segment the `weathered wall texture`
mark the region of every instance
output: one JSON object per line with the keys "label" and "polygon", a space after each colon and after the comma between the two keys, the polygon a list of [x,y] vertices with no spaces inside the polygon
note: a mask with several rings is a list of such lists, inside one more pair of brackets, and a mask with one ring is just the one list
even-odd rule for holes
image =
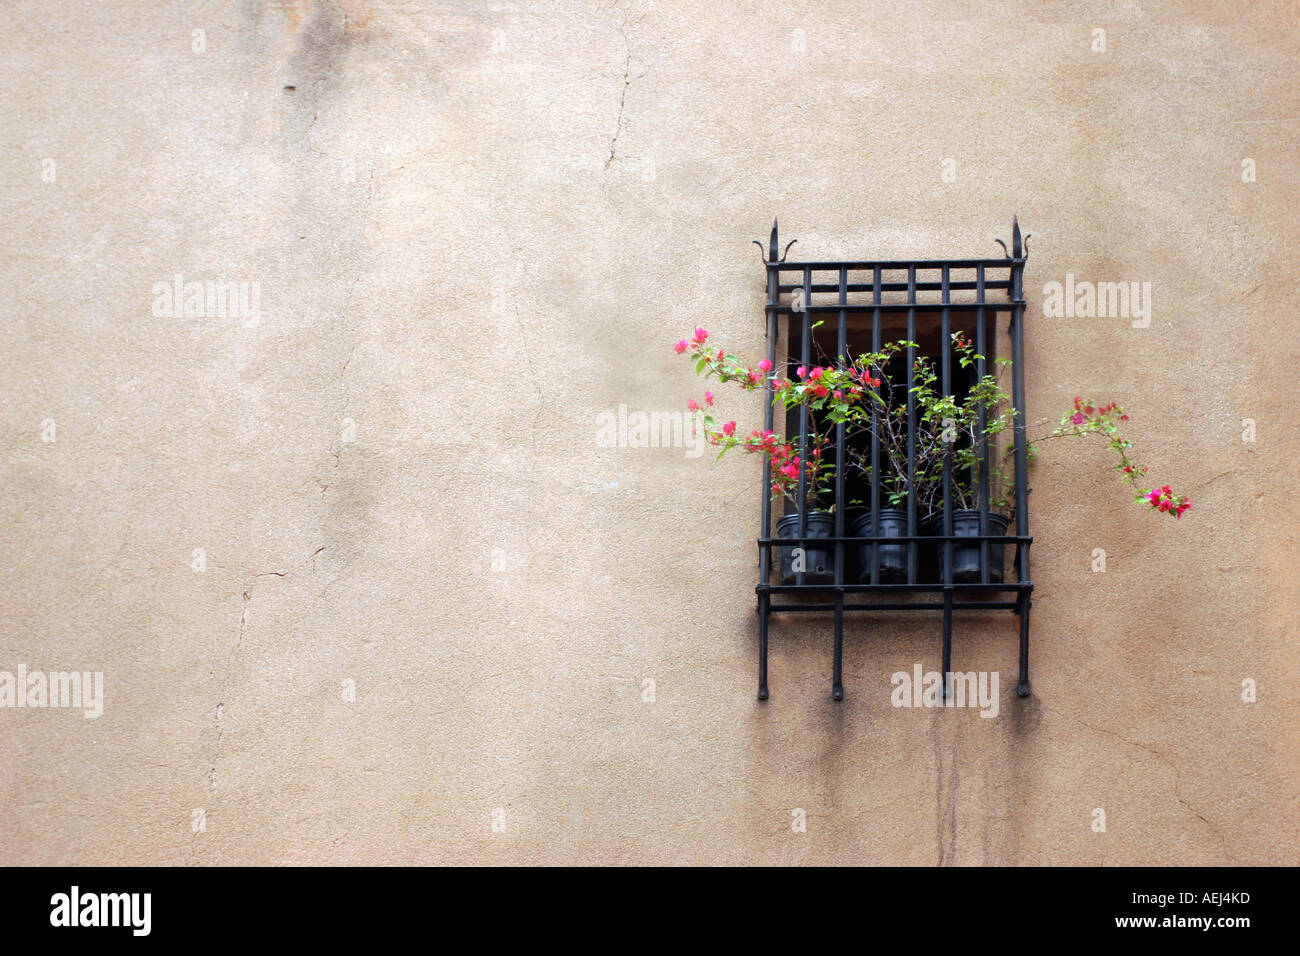
{"label": "weathered wall texture", "polygon": [[[98,720],[65,710],[0,709],[0,862],[213,864],[258,862],[1283,863],[1298,856],[1295,415],[1298,93],[1294,3],[794,4],[201,0],[165,3],[4,3],[2,172],[5,206],[0,447],[0,669],[102,670],[106,697]],[[755,701],[754,549],[758,460],[690,459],[682,449],[597,448],[600,411],[677,409],[701,388],[669,345],[698,324],[756,358],[762,342],[763,275],[755,247],[777,214],[797,253],[821,258],[996,255],[1015,211],[1032,238],[1027,277],[1030,416],[1056,416],[1077,392],[1122,400],[1142,459],[1196,503],[1180,523],[1129,504],[1100,447],[1053,448],[1033,471],[1033,697],[1014,697],[1015,618],[962,618],[955,646],[958,668],[1001,672],[1000,715],[892,708],[890,674],[940,664],[937,618],[853,620],[846,645],[846,701],[829,700],[829,622],[778,623],[773,636],[771,701]],[[1153,320],[1044,318],[1043,283],[1077,279],[1151,282]],[[175,278],[259,282],[257,318],[161,316],[154,287]],[[727,394],[725,411],[756,424],[760,399]],[[1258,681],[1258,702],[1242,702],[1242,679]]]}

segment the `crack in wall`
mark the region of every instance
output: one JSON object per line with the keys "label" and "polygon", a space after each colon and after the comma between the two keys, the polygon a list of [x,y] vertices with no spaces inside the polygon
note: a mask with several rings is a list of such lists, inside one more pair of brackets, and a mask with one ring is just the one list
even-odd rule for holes
{"label": "crack in wall", "polygon": [[[226,692],[218,702],[214,711],[214,725],[216,736],[212,760],[207,776],[212,791],[217,791],[217,767],[220,762],[224,733],[221,721],[224,716],[227,700],[231,698],[230,692],[232,676],[235,664],[240,654],[248,625],[249,609],[257,579],[269,576],[285,578],[289,571],[272,571],[255,573],[253,582],[241,592],[243,602],[238,627],[236,642],[227,659],[225,683]],[[324,545],[312,554],[313,566],[315,557],[324,550]]]}
{"label": "crack in wall", "polygon": [[[617,140],[622,130],[627,91],[630,85],[630,70],[631,52],[629,44],[626,56],[625,63],[624,81],[621,93],[615,131],[611,140],[609,155],[604,164],[604,169],[606,173],[615,158]],[[624,31],[624,39],[627,40],[626,32]]]}
{"label": "crack in wall", "polygon": [[1091,724],[1076,716],[1043,704],[1044,709],[1060,715],[1081,725],[1097,733],[1112,737],[1130,746],[1135,747],[1152,755],[1172,771],[1174,775],[1174,798],[1198,819],[1207,825],[1219,840],[1225,861],[1235,861],[1228,849],[1226,839],[1219,826],[1190,804],[1181,794],[1181,771],[1175,764],[1154,748],[1140,742],[1132,740],[1118,733]]}
{"label": "crack in wall", "polygon": [[[625,59],[623,79],[623,84],[620,91],[620,97],[614,133],[611,138],[609,153],[603,164],[603,175],[607,176],[610,167],[616,158],[617,143],[623,129],[627,93],[631,82],[630,66],[633,56],[630,39],[627,30],[630,21],[625,18],[619,25],[619,31],[623,37],[625,49]],[[635,23],[639,23],[644,19],[644,15],[637,19]]]}

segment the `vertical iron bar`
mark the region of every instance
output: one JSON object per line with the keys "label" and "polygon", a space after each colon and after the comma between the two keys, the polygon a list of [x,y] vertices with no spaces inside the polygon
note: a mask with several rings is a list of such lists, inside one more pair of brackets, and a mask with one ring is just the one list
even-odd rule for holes
{"label": "vertical iron bar", "polygon": [[[950,271],[948,265],[941,268],[941,354],[940,358],[941,374],[941,394],[946,397],[953,395],[951,360],[950,285]],[[949,536],[953,535],[952,518],[952,500],[953,487],[952,464],[956,435],[954,441],[945,441],[942,475],[943,514],[942,535]],[[952,542],[944,540],[943,547],[942,583],[946,585],[952,584]],[[947,432],[947,423],[939,422],[940,428]]]}
{"label": "vertical iron bar", "polygon": [[[800,403],[800,428],[799,523],[799,533],[801,540],[798,547],[802,550],[805,572],[799,572],[796,577],[796,583],[803,585],[807,566],[808,545],[807,536],[808,513],[810,509],[808,494],[808,433],[809,419],[807,403]],[[803,321],[800,364],[804,369],[805,381],[807,376],[811,344],[811,269],[806,267],[803,272],[803,296],[802,303]]]}
{"label": "vertical iron bar", "polygon": [[842,677],[843,637],[844,595],[842,588],[837,588],[835,594],[833,668],[833,682],[832,699],[838,701],[842,700],[844,695]]}
{"label": "vertical iron bar", "polygon": [[[942,644],[943,669],[942,674],[944,699],[951,694],[950,681],[951,665],[952,615],[953,592],[952,587],[952,541],[945,540],[942,547],[943,555],[941,578],[944,586],[944,614]],[[941,393],[944,397],[953,395],[951,359],[950,270],[946,265],[941,268],[941,309],[940,364]],[[946,536],[952,536],[953,454],[956,436],[953,441],[945,441],[942,475],[943,512],[942,533]],[[946,423],[940,421],[939,426],[946,431]]]}
{"label": "vertical iron bar", "polygon": [[[871,468],[871,497],[870,501],[871,517],[870,533],[878,536],[880,525],[880,439],[879,402],[872,401]],[[878,353],[882,348],[881,311],[879,307],[882,301],[882,268],[876,265],[873,270],[873,308],[872,351]],[[870,583],[874,585],[879,583],[878,543],[873,541],[871,545],[871,560]],[[887,381],[872,390],[879,396],[881,388],[891,388]]]}
{"label": "vertical iron bar", "polygon": [[[913,344],[909,344],[906,349],[907,418],[908,508],[908,536],[917,536],[916,480],[915,471],[916,445],[916,402],[912,390],[913,370],[916,359],[916,349]],[[916,266],[908,266],[907,335],[908,343],[915,343],[916,329]],[[917,541],[908,540],[908,584],[915,584],[917,580]]]}
{"label": "vertical iron bar", "polygon": [[[1013,245],[1014,255],[1011,267],[1011,297],[1013,302],[1012,319],[1014,432],[1015,436],[1016,525],[1018,536],[1028,536],[1027,495],[1027,462],[1024,375],[1024,343],[1023,324],[1024,308],[1021,239],[1018,221],[1013,224]],[[1030,581],[1028,544],[1017,542],[1017,573],[1019,583]]]}
{"label": "vertical iron bar", "polygon": [[1019,677],[1017,693],[1022,698],[1030,696],[1029,669],[1029,613],[1031,605],[1031,595],[1029,591],[1022,591],[1020,597],[1021,606],[1019,611],[1020,621],[1020,646]]}
{"label": "vertical iron bar", "polygon": [[[845,455],[845,425],[841,422],[836,424],[835,534],[838,539],[845,536],[844,520],[845,514],[844,487]],[[837,319],[837,346],[838,354],[837,367],[842,368],[846,366],[847,340],[846,318],[847,290],[847,268],[841,267],[839,271],[839,281],[838,300],[840,306]],[[836,549],[835,583],[838,587],[844,583],[844,542],[837,542]]]}
{"label": "vertical iron bar", "polygon": [[[1027,509],[1027,461],[1024,380],[1024,322],[1023,269],[1025,260],[1023,255],[1021,234],[1017,219],[1013,219],[1012,255],[1011,274],[1013,373],[1013,395],[1015,422],[1016,521],[1017,536],[1027,536],[1029,532]],[[1022,698],[1029,695],[1028,663],[1030,591],[1021,591],[1020,638],[1020,677],[1017,692]],[[1020,584],[1030,583],[1029,560],[1029,546],[1027,542],[1017,542],[1017,577]]]}
{"label": "vertical iron bar", "polygon": [[952,586],[945,586],[943,593],[943,626],[942,649],[942,695],[945,700],[951,695],[951,675],[952,671],[951,658],[952,634],[953,590]]}
{"label": "vertical iron bar", "polygon": [[[778,315],[780,303],[779,278],[779,269],[776,262],[777,227],[775,221],[771,237],[771,259],[767,264],[767,290],[766,319],[767,359],[776,369],[776,350],[778,334]],[[771,492],[772,476],[771,457],[765,455],[763,465],[762,512],[760,538],[769,538],[771,529]],[[771,545],[760,545],[760,582],[764,585],[770,584]],[[768,399],[764,414],[764,429],[771,431],[774,425],[774,406],[770,387],[765,389]]]}
{"label": "vertical iron bar", "polygon": [[[989,544],[983,539],[988,533],[988,514],[990,507],[990,477],[991,453],[985,431],[987,425],[986,410],[981,403],[977,408],[977,439],[980,444],[979,452],[974,461],[973,467],[977,471],[979,520],[981,583],[990,583]],[[980,306],[976,311],[976,352],[979,357],[976,361],[976,371],[977,381],[982,380],[987,370],[985,355],[986,343],[984,314],[985,288],[986,275],[984,265],[978,265],[976,277],[976,298]]]}
{"label": "vertical iron bar", "polygon": [[[842,673],[844,593],[842,587],[844,580],[845,546],[842,540],[836,542],[835,561],[835,607],[833,661],[833,699],[838,701],[843,699]],[[844,522],[845,508],[844,485],[845,433],[844,423],[836,423],[835,532],[837,539],[845,536]],[[840,307],[837,318],[837,368],[846,367],[847,339],[846,316],[845,306],[847,302],[847,268],[840,267],[838,299]]]}
{"label": "vertical iron bar", "polygon": [[[765,700],[769,698],[768,679],[768,638],[770,607],[770,596],[771,544],[762,544],[760,548],[759,636],[759,678],[758,699]],[[777,223],[775,219],[771,235],[767,268],[766,332],[768,361],[775,367],[780,297],[779,283]],[[760,539],[771,537],[771,457],[764,455]],[[774,409],[770,393],[764,414],[765,429],[772,430],[774,422]]]}

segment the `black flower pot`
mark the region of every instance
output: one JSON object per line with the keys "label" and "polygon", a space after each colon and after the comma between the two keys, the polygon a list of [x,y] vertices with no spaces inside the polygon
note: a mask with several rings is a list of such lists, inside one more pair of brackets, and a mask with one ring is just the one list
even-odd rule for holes
{"label": "black flower pot", "polygon": [[[865,511],[855,514],[850,534],[861,537],[870,536],[899,537],[907,534],[907,512],[901,509],[886,508],[878,512],[879,522],[871,511]],[[877,572],[877,583],[905,583],[907,579],[907,543],[894,544],[877,543],[874,548]],[[856,551],[859,583],[872,583],[872,544],[857,546]]]}
{"label": "black flower pot", "polygon": [[[982,579],[980,562],[981,554],[980,541],[968,542],[953,541],[951,545],[952,563],[952,583],[980,583]],[[980,511],[968,509],[955,509],[952,513],[953,535],[959,537],[978,537],[980,533]],[[988,543],[989,575],[989,583],[1004,583],[1004,543]],[[1009,520],[1001,514],[987,513],[987,534],[992,535],[1006,535]],[[934,535],[943,535],[943,519],[941,515],[931,518],[927,525],[927,533]],[[943,581],[942,570],[945,550],[944,542],[938,541],[935,545],[939,581]]]}
{"label": "black flower pot", "polygon": [[[795,549],[798,545],[779,547],[781,577],[786,583],[823,584],[834,582],[834,546],[817,546],[811,540],[804,544],[804,571],[801,575],[794,570]],[[809,539],[833,537],[835,532],[835,518],[832,512],[810,511],[807,516],[806,534]],[[786,514],[776,523],[776,537],[797,537],[800,533],[800,513]]]}

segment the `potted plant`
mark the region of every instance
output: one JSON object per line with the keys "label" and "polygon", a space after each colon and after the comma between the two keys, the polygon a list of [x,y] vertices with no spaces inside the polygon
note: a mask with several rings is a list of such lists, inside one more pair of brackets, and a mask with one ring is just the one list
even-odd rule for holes
{"label": "potted plant", "polygon": [[[925,471],[918,470],[918,494],[928,510],[927,533],[941,535],[944,503],[943,457],[951,449],[952,535],[959,537],[979,537],[982,515],[989,535],[1004,536],[1014,516],[1014,480],[1009,477],[1008,460],[1015,449],[1000,438],[1015,426],[1010,398],[1000,387],[995,373],[986,373],[973,384],[962,401],[934,390],[937,377],[931,360],[922,358],[914,365],[912,391],[917,405]],[[1115,401],[1104,405],[1076,396],[1073,407],[1045,439],[1100,436],[1119,457],[1115,467],[1124,482],[1136,488],[1148,471],[1131,460],[1132,442],[1120,436],[1118,423],[1130,418]],[[980,542],[952,542],[950,580],[963,584],[981,581]],[[1190,506],[1190,500],[1168,487],[1139,489],[1134,501],[1145,503],[1154,511],[1180,517]],[[964,369],[983,359],[961,333],[954,333],[952,342],[956,357]],[[1002,543],[988,543],[990,583],[1003,583],[1004,547]],[[990,510],[982,512],[978,498],[981,476],[988,480]],[[1026,449],[1031,462],[1038,451],[1036,443],[1027,440]],[[998,359],[996,366],[1010,365],[1010,360]],[[936,551],[941,558],[947,550],[940,545]]]}
{"label": "potted plant", "polygon": [[[927,534],[943,535],[945,492],[943,468],[946,457],[952,455],[948,486],[952,496],[952,535],[959,537],[979,537],[982,517],[991,536],[1006,535],[1009,522],[1007,495],[1001,494],[1004,475],[1004,458],[999,449],[999,436],[1015,425],[1009,397],[1000,387],[995,372],[987,372],[975,381],[961,400],[935,389],[939,379],[932,359],[921,357],[913,366],[910,390],[916,402],[920,443],[925,449],[926,470],[918,476],[918,495],[926,514],[923,525]],[[936,550],[940,579],[968,583],[982,580],[980,543],[951,543],[951,577],[943,574],[944,559],[950,550],[941,545]],[[966,369],[983,359],[960,331],[950,338],[959,365]],[[990,583],[1002,583],[1004,547],[1001,543],[988,544]],[[990,510],[982,512],[979,499],[981,478],[987,479],[990,493]],[[1010,365],[1010,360],[999,359],[996,366]]]}
{"label": "potted plant", "polygon": [[[864,427],[878,437],[880,502],[874,512],[870,502],[854,502],[864,506],[853,509],[851,534],[858,537],[900,537],[907,534],[908,514],[905,506],[912,488],[908,478],[907,404],[895,401],[895,390],[889,382],[887,369],[892,359],[902,350],[914,344],[904,340],[885,344],[880,351],[859,354],[848,370],[848,375],[869,390],[861,406],[854,406],[853,414],[864,419]],[[862,583],[872,583],[873,567],[877,583],[905,583],[908,575],[908,545],[873,542],[857,547],[858,580]],[[871,485],[874,472],[870,454],[864,449],[849,451],[849,464],[861,473],[866,484]],[[930,466],[923,444],[919,444],[913,467],[919,475],[924,475]]]}
{"label": "potted plant", "polygon": [[[978,538],[982,518],[990,536],[1005,536],[1013,515],[1014,489],[1006,465],[1014,450],[1003,438],[1016,424],[1010,398],[999,386],[995,369],[1011,364],[1009,359],[997,359],[994,371],[977,378],[961,400],[936,388],[939,378],[932,359],[921,357],[913,364],[905,391],[913,397],[916,414],[909,433],[908,406],[896,400],[885,369],[902,349],[920,347],[902,340],[836,365],[797,368],[789,379],[776,374],[766,358],[752,367],[723,349],[710,347],[708,330],[697,328],[692,339],[676,342],[675,351],[690,357],[698,374],[735,384],[746,391],[771,389],[773,404],[807,413],[806,445],[769,430],[738,434],[736,421],[719,422],[711,412],[716,396],[706,389],[703,405],[692,398],[687,405],[709,442],[720,447],[719,458],[732,448],[765,455],[770,463],[771,496],[788,504],[776,526],[777,538],[798,538],[807,510],[805,539],[834,537],[832,438],[836,426],[844,425],[846,464],[871,481],[873,467],[864,452],[851,450],[847,439],[864,431],[877,435],[881,452],[879,483],[885,505],[874,514],[860,502],[846,512],[846,529],[855,537],[893,537],[906,535],[908,498],[913,494],[927,534],[941,534],[945,500],[944,462],[952,455],[948,483],[954,537]],[[1148,471],[1131,460],[1132,443],[1118,435],[1118,423],[1129,418],[1115,402],[1103,406],[1079,397],[1047,439],[1098,435],[1118,456],[1116,467],[1124,482],[1136,488]],[[805,543],[779,547],[781,574],[786,581],[828,583],[834,580],[834,547]],[[880,583],[906,582],[908,545],[872,543],[856,548],[859,581],[871,582],[873,565]],[[941,556],[951,552],[951,582],[972,583],[982,580],[981,543],[956,541],[936,549]],[[1167,487],[1139,489],[1134,500],[1179,518],[1190,506],[1190,500]],[[962,369],[984,360],[960,331],[951,337],[952,348]],[[990,583],[1003,583],[1004,544],[988,543]],[[989,486],[989,510],[983,511],[979,499],[982,476]],[[1028,441],[1025,449],[1032,460],[1038,448]]]}

